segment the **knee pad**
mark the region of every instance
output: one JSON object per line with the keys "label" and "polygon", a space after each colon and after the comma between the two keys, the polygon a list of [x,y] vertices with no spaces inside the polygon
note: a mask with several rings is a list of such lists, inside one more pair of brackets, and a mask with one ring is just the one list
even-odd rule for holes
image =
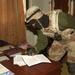
{"label": "knee pad", "polygon": [[75,73],[75,63],[68,63],[68,69],[70,73]]}

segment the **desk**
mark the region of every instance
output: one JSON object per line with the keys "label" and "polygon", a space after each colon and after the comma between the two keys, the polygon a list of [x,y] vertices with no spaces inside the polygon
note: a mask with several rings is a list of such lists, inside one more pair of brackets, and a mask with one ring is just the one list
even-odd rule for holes
{"label": "desk", "polygon": [[[61,75],[61,69],[62,65],[60,63],[52,61],[52,63],[48,64],[50,63],[41,63],[31,67],[28,67],[27,65],[19,67],[18,65],[13,65],[13,60],[11,57],[10,60],[7,60],[0,62],[11,71],[15,73],[15,75]],[[20,49],[23,54],[24,52],[22,51],[25,51],[19,48]]]}
{"label": "desk", "polygon": [[14,75],[61,75],[61,64],[57,62],[52,61],[52,63],[48,64],[50,63],[43,63],[30,67],[26,66],[28,65],[20,67],[17,65],[13,65],[13,60],[11,58],[10,60],[2,61],[1,63],[10,70],[16,74]]}

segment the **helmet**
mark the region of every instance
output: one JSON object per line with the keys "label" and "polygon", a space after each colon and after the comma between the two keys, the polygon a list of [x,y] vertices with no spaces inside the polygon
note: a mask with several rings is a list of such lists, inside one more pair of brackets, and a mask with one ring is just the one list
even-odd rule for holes
{"label": "helmet", "polygon": [[43,13],[40,8],[36,6],[33,6],[29,8],[26,12],[25,18],[26,20],[26,22],[27,24],[30,20],[35,19],[39,19],[43,14]]}

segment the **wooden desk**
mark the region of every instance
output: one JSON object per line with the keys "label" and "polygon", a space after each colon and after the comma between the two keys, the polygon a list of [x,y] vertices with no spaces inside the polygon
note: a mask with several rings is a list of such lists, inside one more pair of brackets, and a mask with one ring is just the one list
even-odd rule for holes
{"label": "wooden desk", "polygon": [[49,63],[51,64],[45,63],[39,64],[35,66],[30,67],[26,66],[28,65],[20,67],[17,65],[13,65],[13,60],[11,59],[9,60],[8,60],[1,62],[2,64],[10,70],[16,74],[14,75],[61,75],[61,64],[57,62],[52,61],[52,63]]}
{"label": "wooden desk", "polygon": [[[61,70],[62,64],[61,64],[57,62],[52,61],[52,63],[48,64],[50,63],[43,63],[30,67],[27,66],[27,65],[20,67],[17,65],[13,65],[13,60],[11,57],[10,60],[2,61],[1,63],[11,71],[15,73],[15,75],[61,75]],[[26,50],[23,50],[19,48],[24,55],[25,51]]]}

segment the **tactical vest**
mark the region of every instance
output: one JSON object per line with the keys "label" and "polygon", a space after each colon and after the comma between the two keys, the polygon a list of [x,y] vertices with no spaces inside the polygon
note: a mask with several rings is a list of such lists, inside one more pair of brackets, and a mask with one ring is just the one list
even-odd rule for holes
{"label": "tactical vest", "polygon": [[[61,10],[54,10],[54,11],[50,12],[49,13],[46,13],[47,15],[49,15],[49,19],[50,19],[50,24],[49,24],[50,26],[48,28],[43,28],[41,30],[43,32],[44,35],[48,36],[48,37],[52,37],[53,38],[54,37],[54,33],[57,32],[58,34],[61,34],[63,39],[69,39],[70,38],[70,33],[74,30],[73,28],[71,29],[71,27],[70,26],[66,28],[66,27],[63,27],[63,24],[62,27],[58,25],[61,24],[60,22],[62,22],[59,19],[60,16],[58,15],[63,12]],[[64,28],[62,32],[61,29]],[[65,21],[67,20],[65,19]],[[66,15],[65,15],[66,16]],[[58,20],[59,20],[59,21]],[[59,21],[60,21],[60,22]],[[68,22],[68,21],[67,22]],[[65,23],[64,23],[65,24]],[[67,24],[68,25],[68,24]],[[69,28],[70,27],[70,28]]]}

